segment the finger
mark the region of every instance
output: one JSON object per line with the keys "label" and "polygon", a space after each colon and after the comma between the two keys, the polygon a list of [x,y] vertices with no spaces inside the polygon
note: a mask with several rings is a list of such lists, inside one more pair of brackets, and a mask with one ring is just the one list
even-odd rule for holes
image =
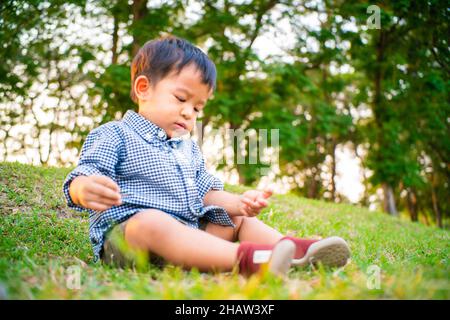
{"label": "finger", "polygon": [[245,211],[247,216],[252,217],[256,216],[259,213],[258,210],[255,210],[248,206],[245,206]]}
{"label": "finger", "polygon": [[247,209],[244,209],[243,212],[242,212],[244,216],[249,217],[253,217],[253,215],[251,211]]}
{"label": "finger", "polygon": [[121,196],[120,193],[102,185],[103,184],[93,183],[89,189],[89,191],[93,194],[99,196],[103,198],[107,198],[111,200],[117,201],[121,200]]}
{"label": "finger", "polygon": [[120,192],[120,189],[116,182],[110,178],[106,176],[98,175],[94,176],[93,175],[93,180],[96,182],[117,192]]}
{"label": "finger", "polygon": [[263,197],[266,199],[272,196],[273,192],[273,190],[269,188],[266,188],[263,192]]}
{"label": "finger", "polygon": [[248,198],[242,198],[242,202],[248,206],[251,207],[255,206],[257,204],[254,201]]}
{"label": "finger", "polygon": [[258,199],[257,202],[259,205],[259,206],[264,208],[267,207],[268,203],[266,200],[262,199]]}
{"label": "finger", "polygon": [[88,201],[86,205],[86,207],[93,210],[102,212],[107,210],[112,207],[105,204],[93,201]]}
{"label": "finger", "polygon": [[101,195],[94,194],[90,194],[86,199],[86,201],[88,201],[100,203],[111,206],[121,205],[121,199],[117,199],[115,200],[101,196]]}
{"label": "finger", "polygon": [[258,212],[262,209],[266,207],[264,204],[261,204],[257,202],[254,203],[250,205],[248,205],[249,209],[254,212]]}
{"label": "finger", "polygon": [[248,213],[248,217],[253,217],[257,216],[259,212],[257,211],[250,210]]}
{"label": "finger", "polygon": [[248,205],[243,205],[241,209],[241,213],[245,216],[249,216],[249,214],[250,210]]}
{"label": "finger", "polygon": [[243,201],[246,205],[250,207],[251,210],[259,210],[261,209],[261,205],[256,201],[252,201],[247,199],[244,200],[246,201]]}

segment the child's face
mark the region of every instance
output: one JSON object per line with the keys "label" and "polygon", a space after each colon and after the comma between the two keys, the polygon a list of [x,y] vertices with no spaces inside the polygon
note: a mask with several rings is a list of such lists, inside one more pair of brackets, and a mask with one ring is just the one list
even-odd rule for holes
{"label": "child's face", "polygon": [[139,101],[139,113],[158,126],[164,129],[169,138],[180,136],[192,131],[194,127],[198,113],[203,109],[212,92],[206,84],[202,83],[201,74],[194,65],[190,65],[183,68],[178,75],[174,71],[163,79],[158,82],[155,87],[138,83],[141,81],[148,81],[144,76],[142,80],[136,79],[135,86],[143,95],[138,95]]}

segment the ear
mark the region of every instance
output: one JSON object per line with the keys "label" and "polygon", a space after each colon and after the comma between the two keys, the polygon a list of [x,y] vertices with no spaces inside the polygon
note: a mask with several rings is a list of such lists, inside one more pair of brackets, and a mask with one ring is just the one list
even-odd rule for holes
{"label": "ear", "polygon": [[151,89],[150,83],[147,77],[143,75],[139,75],[134,82],[134,91],[136,96],[138,100],[145,100],[149,99],[151,91],[150,89]]}
{"label": "ear", "polygon": [[208,94],[208,100],[210,100],[214,98],[214,93],[213,89],[211,89]]}

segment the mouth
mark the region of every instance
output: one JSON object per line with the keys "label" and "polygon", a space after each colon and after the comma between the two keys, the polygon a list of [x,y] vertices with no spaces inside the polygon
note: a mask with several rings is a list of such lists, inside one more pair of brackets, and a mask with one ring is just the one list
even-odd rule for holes
{"label": "mouth", "polygon": [[175,126],[179,128],[180,129],[188,130],[187,129],[187,128],[186,124],[179,122],[175,122]]}

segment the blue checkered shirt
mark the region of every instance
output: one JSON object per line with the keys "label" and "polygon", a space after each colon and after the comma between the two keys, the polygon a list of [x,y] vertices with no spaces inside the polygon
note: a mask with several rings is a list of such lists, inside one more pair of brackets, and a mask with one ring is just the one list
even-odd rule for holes
{"label": "blue checkered shirt", "polygon": [[76,177],[82,175],[106,175],[119,185],[122,194],[122,204],[101,212],[90,210],[90,222],[89,233],[94,252],[94,260],[98,261],[102,252],[106,233],[115,225],[121,223],[140,211],[151,208],[162,210],[176,219],[193,228],[199,228],[198,219],[202,217],[212,223],[235,227],[225,209],[217,206],[203,206],[203,198],[209,190],[223,190],[223,185],[221,181],[206,171],[204,159],[198,146],[193,140],[180,137],[168,139],[164,130],[133,111],[127,111],[122,120],[107,123],[91,131],[82,148],[78,165],[67,177],[63,185],[63,191],[69,206],[79,211],[88,210],[75,204],[69,194],[69,184]]}

